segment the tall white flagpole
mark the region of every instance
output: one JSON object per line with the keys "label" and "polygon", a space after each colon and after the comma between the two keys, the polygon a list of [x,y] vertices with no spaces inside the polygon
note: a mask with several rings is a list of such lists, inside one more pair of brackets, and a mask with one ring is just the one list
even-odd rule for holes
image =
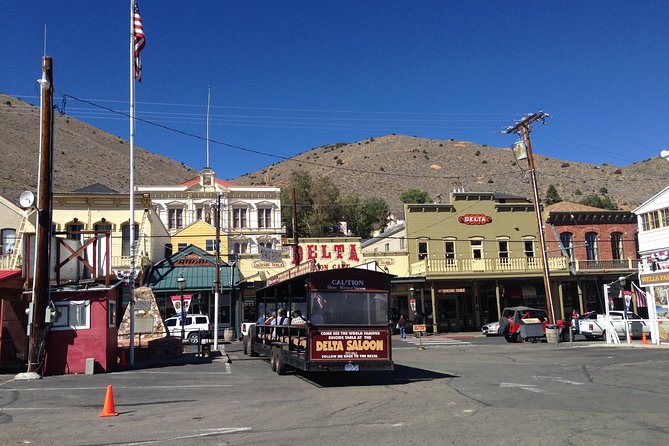
{"label": "tall white flagpole", "polygon": [[135,0],[130,0],[130,106],[129,113],[130,117],[129,136],[130,160],[130,176],[129,195],[130,199],[129,210],[130,214],[129,223],[130,253],[130,276],[129,289],[130,299],[129,303],[130,311],[129,319],[130,323],[129,358],[130,367],[134,366],[135,309],[134,289],[135,271],[135,239],[134,216],[134,144],[135,122],[135,93],[134,89],[135,75],[135,61],[134,50],[135,42],[134,19],[134,6]]}
{"label": "tall white flagpole", "polygon": [[211,167],[209,153],[209,124],[210,102],[210,88],[208,85],[208,101],[207,105],[206,126],[206,167]]}

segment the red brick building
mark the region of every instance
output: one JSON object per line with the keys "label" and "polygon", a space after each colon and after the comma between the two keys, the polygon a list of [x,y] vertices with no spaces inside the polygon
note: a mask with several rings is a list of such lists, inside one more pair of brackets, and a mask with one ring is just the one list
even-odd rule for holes
{"label": "red brick building", "polygon": [[[621,276],[627,276],[637,272],[638,266],[638,230],[636,217],[631,211],[610,211],[570,202],[561,202],[545,207],[543,214],[546,224],[546,243],[548,252],[561,252],[570,259],[571,277],[560,280],[559,289],[560,306],[562,310],[561,318],[570,313],[573,307],[581,313],[592,310],[604,312],[603,285],[614,281]],[[627,290],[630,282],[636,277],[628,277]]]}

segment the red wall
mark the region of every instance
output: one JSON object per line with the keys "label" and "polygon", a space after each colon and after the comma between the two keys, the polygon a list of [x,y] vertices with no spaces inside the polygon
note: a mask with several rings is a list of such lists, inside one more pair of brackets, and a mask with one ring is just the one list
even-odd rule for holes
{"label": "red wall", "polygon": [[[613,260],[611,245],[611,234],[617,232],[623,233],[623,250],[624,258],[637,259],[637,250],[635,240],[635,235],[638,229],[637,224],[619,224],[589,223],[587,224],[557,224],[554,226],[558,234],[565,232],[569,232],[573,234],[574,258],[578,260],[586,260],[585,234],[589,232],[594,232],[598,234],[598,254],[599,260]],[[556,241],[553,231],[549,228],[546,228],[546,232],[547,250],[555,253],[552,255],[559,255],[557,249],[559,249],[559,237]]]}
{"label": "red wall", "polygon": [[105,372],[113,370],[116,366],[117,350],[117,326],[108,327],[108,300],[117,301],[117,289],[111,290],[92,290],[76,292],[52,292],[51,297],[53,301],[67,301],[90,300],[90,329],[75,329],[51,330],[48,335],[46,346],[46,353],[44,375],[51,375],[77,373],[85,373],[86,358],[95,358],[95,372]]}

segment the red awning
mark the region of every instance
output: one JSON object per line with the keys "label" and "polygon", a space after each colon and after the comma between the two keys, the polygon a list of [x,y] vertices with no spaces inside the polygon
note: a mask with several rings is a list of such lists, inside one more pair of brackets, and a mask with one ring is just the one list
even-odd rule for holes
{"label": "red awning", "polygon": [[21,272],[21,270],[0,270],[0,281],[11,278],[16,276],[20,276]]}

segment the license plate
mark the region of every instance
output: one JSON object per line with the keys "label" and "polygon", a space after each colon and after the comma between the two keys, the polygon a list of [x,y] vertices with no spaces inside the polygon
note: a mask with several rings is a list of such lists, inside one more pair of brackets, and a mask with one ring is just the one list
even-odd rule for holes
{"label": "license plate", "polygon": [[359,371],[359,365],[355,364],[345,364],[344,370],[347,371]]}

